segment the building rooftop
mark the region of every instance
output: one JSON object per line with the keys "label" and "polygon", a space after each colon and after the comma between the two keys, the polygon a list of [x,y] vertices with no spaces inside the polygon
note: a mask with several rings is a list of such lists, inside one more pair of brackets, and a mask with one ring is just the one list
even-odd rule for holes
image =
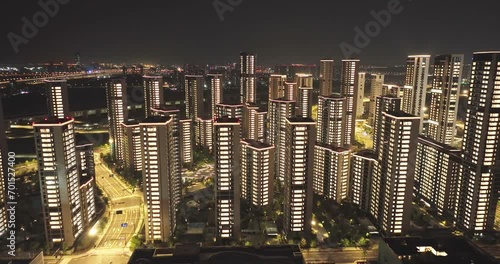
{"label": "building rooftop", "polygon": [[270,101],[274,101],[287,102],[294,102],[296,101],[289,100],[286,98],[282,97],[282,98],[275,99],[271,99]]}
{"label": "building rooftop", "polygon": [[301,264],[305,262],[298,246],[294,245],[274,246],[248,247],[202,247],[198,244],[185,244],[183,245],[178,245],[174,248],[144,249],[138,249],[134,251],[128,263],[131,264],[142,263],[159,264],[209,264],[213,263],[222,264],[232,264],[236,263],[255,264]]}
{"label": "building rooftop", "polygon": [[376,153],[372,150],[368,149],[364,150],[362,150],[358,152],[354,153],[354,155],[360,156],[372,159],[376,159],[377,157]]}
{"label": "building rooftop", "polygon": [[134,119],[130,119],[124,122],[123,123],[128,126],[139,125],[139,121],[138,121]]}
{"label": "building rooftop", "polygon": [[385,238],[384,242],[397,256],[401,256],[401,263],[406,264],[460,264],[458,263],[492,264],[497,263],[493,257],[482,250],[465,237],[453,236],[447,236],[449,237],[431,238],[410,237],[392,238]]}
{"label": "building rooftop", "polygon": [[241,140],[243,141],[249,145],[255,148],[266,148],[273,147],[273,145],[261,142],[256,140],[250,139],[244,139],[246,140]]}
{"label": "building rooftop", "polygon": [[404,112],[402,111],[389,111],[385,113],[387,114],[395,117],[406,118],[412,118],[419,119],[421,118]]}
{"label": "building rooftop", "polygon": [[51,117],[47,117],[43,119],[33,123],[33,125],[38,124],[60,124],[68,122],[73,120],[74,119],[70,117],[60,118],[53,116]]}
{"label": "building rooftop", "polygon": [[151,108],[151,111],[180,111],[177,106],[173,105],[162,105],[157,107]]}
{"label": "building rooftop", "polygon": [[328,149],[332,150],[336,152],[345,152],[350,151],[350,149],[337,146],[328,144],[325,144],[320,142],[316,142],[316,146],[317,146]]}
{"label": "building rooftop", "polygon": [[346,99],[346,97],[339,95],[341,94],[335,93],[337,94],[333,94],[325,96],[318,96],[321,97],[331,99]]}
{"label": "building rooftop", "polygon": [[240,123],[240,119],[238,118],[230,118],[227,116],[223,116],[215,119],[215,123]]}
{"label": "building rooftop", "polygon": [[144,123],[164,123],[168,122],[171,118],[172,117],[166,116],[151,116],[140,122],[141,124]]}
{"label": "building rooftop", "polygon": [[459,155],[461,151],[460,149],[452,147],[452,146],[445,144],[425,136],[421,135],[420,135],[418,139],[420,144],[421,143],[430,146],[432,146],[437,149],[445,152],[449,154],[452,154]]}
{"label": "building rooftop", "polygon": [[311,122],[315,124],[315,122],[312,118],[300,117],[290,117],[292,118],[288,118],[286,119],[290,122],[297,123],[311,123]]}

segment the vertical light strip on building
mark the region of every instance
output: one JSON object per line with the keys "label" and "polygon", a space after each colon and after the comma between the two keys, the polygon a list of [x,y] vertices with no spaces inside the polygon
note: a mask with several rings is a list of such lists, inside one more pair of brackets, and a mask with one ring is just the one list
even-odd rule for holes
{"label": "vertical light strip on building", "polygon": [[125,158],[123,151],[123,132],[121,128],[120,124],[128,120],[127,99],[127,87],[125,78],[116,78],[118,79],[113,79],[108,83],[107,90],[107,103],[108,119],[111,150],[111,154],[114,160],[123,163]]}

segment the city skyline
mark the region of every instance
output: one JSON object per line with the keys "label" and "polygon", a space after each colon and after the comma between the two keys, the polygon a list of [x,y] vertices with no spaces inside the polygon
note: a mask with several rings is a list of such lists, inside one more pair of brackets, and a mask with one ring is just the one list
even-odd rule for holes
{"label": "city skyline", "polygon": [[[99,4],[99,9],[75,0],[60,6],[59,11],[28,43],[19,45],[19,51],[16,55],[7,36],[0,43],[0,62],[16,63],[21,62],[74,60],[75,53],[79,52],[83,63],[94,61],[141,62],[153,64],[215,63],[222,64],[234,61],[232,54],[245,50],[252,50],[260,55],[259,59],[263,65],[282,63],[315,63],[321,59],[331,57],[337,60],[344,58],[339,45],[343,42],[352,44],[356,34],[354,27],[364,28],[365,24],[374,19],[371,13],[386,9],[389,1],[373,1],[359,6],[353,2],[340,2],[318,1],[309,6],[309,12],[301,12],[301,4],[293,2],[284,2],[244,1],[231,12],[224,13],[224,21],[220,19],[212,1],[201,2],[179,1],[164,3],[151,1],[132,8],[128,5],[111,1]],[[494,28],[494,8],[485,8],[481,14],[466,12],[468,3],[457,2],[452,5],[426,0],[413,2],[401,0],[402,12],[392,16],[391,23],[356,56],[370,64],[377,64],[379,55],[383,54],[388,64],[404,64],[404,55],[421,53],[444,54],[450,53],[467,54],[466,61],[470,61],[473,50],[487,50],[500,46],[500,38],[489,34]],[[0,19],[1,35],[6,36],[10,32],[20,35],[24,16],[31,20],[34,13],[43,9],[35,2],[26,4],[8,0],[3,6],[10,11]],[[59,46],[56,50],[52,45],[52,39],[57,39],[62,32],[72,45]],[[156,27],[142,27],[142,23],[148,23],[167,28],[172,25],[167,36],[158,36]],[[236,29],[248,28],[247,21],[257,12],[260,18],[252,27],[262,29],[258,31]],[[444,18],[455,26],[445,31],[439,27],[431,26]],[[296,31],[306,32],[308,42],[292,41]],[[277,32],[285,38],[278,42],[261,41],[274,36]],[[484,0],[477,2],[478,6],[496,6],[497,2]],[[122,38],[133,40],[126,45],[116,45],[116,40]],[[134,51],[137,47],[148,43],[148,49],[140,53]],[[199,20],[205,27],[221,29],[207,31],[199,30]],[[426,14],[424,24],[420,24],[422,12]],[[468,36],[457,43],[456,36]],[[109,10],[113,10],[113,20],[109,20]],[[391,36],[397,36],[395,41],[386,41]],[[99,44],[92,44],[92,39],[100,39]],[[186,34],[198,30],[200,34]],[[284,20],[290,24],[275,23]],[[237,32],[233,36],[224,32]],[[92,12],[92,20],[86,16]],[[343,27],[334,27],[341,22]],[[214,42],[203,41],[211,38]],[[111,35],[107,30],[114,30]],[[40,48],[46,52],[39,53]],[[197,45],[201,42],[207,45]]]}
{"label": "city skyline", "polygon": [[39,263],[173,263],[259,263],[281,261],[285,264],[330,263],[427,264],[460,262],[490,264],[500,261],[500,37],[495,33],[496,15],[492,10],[500,4],[432,2],[428,0],[316,1],[309,3],[258,0],[158,1],[148,0],[132,5],[111,0],[101,3],[61,0],[42,0],[22,6],[13,1],[2,5],[10,11],[0,18],[5,37],[0,43],[0,245],[9,250],[0,250],[0,263],[13,257],[46,258]]}

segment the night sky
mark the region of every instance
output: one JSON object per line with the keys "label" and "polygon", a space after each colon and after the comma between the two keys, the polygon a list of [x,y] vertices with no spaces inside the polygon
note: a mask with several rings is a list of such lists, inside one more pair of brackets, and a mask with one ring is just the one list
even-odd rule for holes
{"label": "night sky", "polygon": [[[329,57],[338,60],[344,58],[339,46],[342,41],[353,45],[354,27],[364,28],[373,18],[369,11],[387,9],[389,0],[313,0],[307,1],[285,0],[244,0],[230,12],[224,13],[224,22],[220,19],[213,4],[215,0],[69,0],[68,4],[60,6],[60,10],[28,43],[19,45],[19,53],[15,54],[6,34],[12,32],[21,35],[22,17],[26,16],[31,21],[34,13],[42,9],[35,0],[2,0],[0,22],[0,64],[51,61],[72,61],[75,52],[79,50],[83,63],[101,61],[121,63],[153,63],[170,64],[193,63],[224,63],[237,61],[239,52],[243,50],[253,51],[258,54],[259,64],[270,65],[285,63],[318,63],[319,59]],[[391,23],[372,39],[370,44],[357,56],[365,64],[389,65],[403,63],[407,55],[415,53],[439,54],[444,53],[464,53],[468,57],[476,50],[500,50],[500,1],[480,0],[469,1],[455,0],[399,0],[403,9],[400,14],[393,15]],[[216,0],[225,3],[239,0]]]}

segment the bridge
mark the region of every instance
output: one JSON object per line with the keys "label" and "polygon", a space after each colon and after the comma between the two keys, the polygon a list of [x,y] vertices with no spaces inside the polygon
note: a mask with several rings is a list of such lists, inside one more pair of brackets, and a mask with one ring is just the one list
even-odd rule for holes
{"label": "bridge", "polygon": [[65,72],[51,73],[29,74],[20,74],[4,73],[0,73],[0,86],[12,83],[40,84],[48,80],[59,80],[63,79],[66,80],[76,79],[95,78],[108,78],[114,76],[119,75],[123,73],[123,69],[107,69],[105,70],[99,70],[88,72]]}

